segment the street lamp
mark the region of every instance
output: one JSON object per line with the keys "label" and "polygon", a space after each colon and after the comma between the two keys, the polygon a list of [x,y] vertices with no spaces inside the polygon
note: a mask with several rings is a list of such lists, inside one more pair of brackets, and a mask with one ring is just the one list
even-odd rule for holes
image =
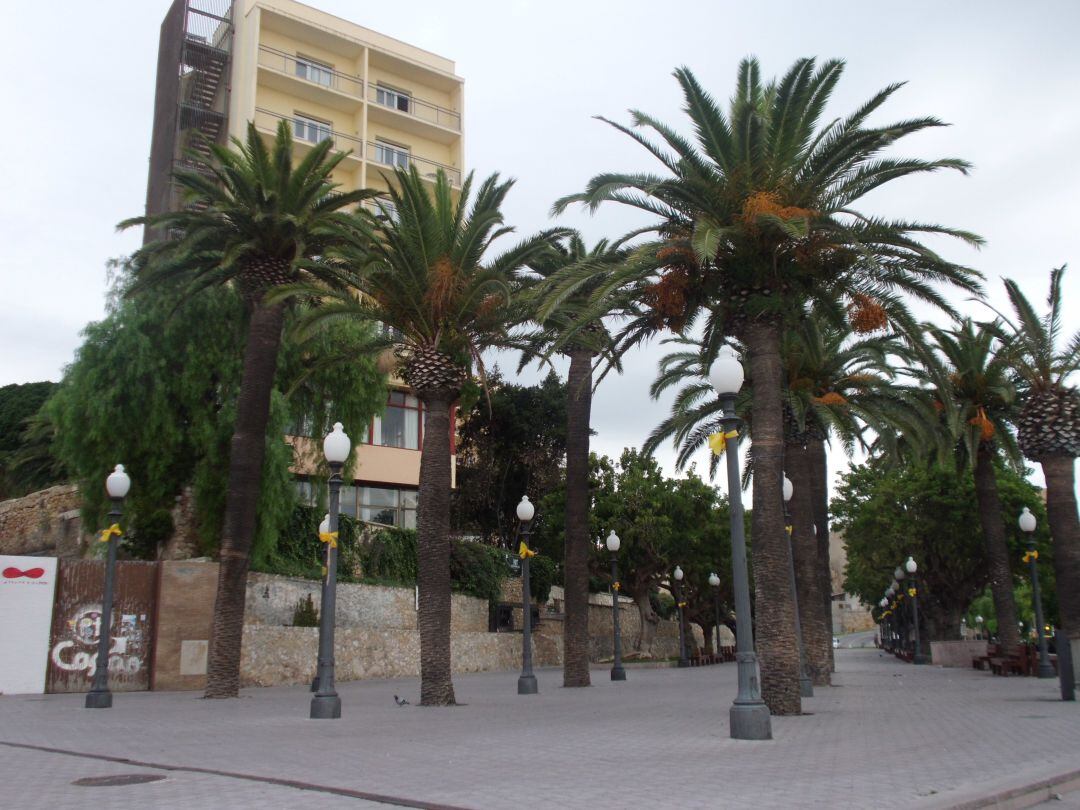
{"label": "street lamp", "polygon": [[676,603],[679,634],[679,654],[678,667],[684,668],[689,666],[686,641],[684,608],[685,604],[682,600],[681,589],[681,584],[684,577],[684,573],[680,566],[676,565],[673,574],[673,583],[674,595]]}
{"label": "street lamp", "polygon": [[620,627],[619,622],[619,600],[620,584],[618,580],[617,556],[621,543],[620,539],[613,528],[606,540],[606,546],[611,555],[613,641],[614,653],[613,664],[610,674],[611,681],[626,681],[626,674],[622,664]]}
{"label": "street lamp", "polygon": [[918,590],[915,575],[917,571],[917,564],[910,555],[904,565],[909,583],[908,593],[911,598],[914,629],[914,640],[915,648],[912,663],[918,665],[930,663],[930,658],[922,654],[918,610]]}
{"label": "street lamp", "polygon": [[341,701],[335,689],[335,662],[334,651],[336,608],[336,579],[338,552],[340,486],[342,485],[341,470],[351,451],[351,442],[341,423],[337,422],[330,433],[324,438],[323,451],[331,471],[328,482],[329,488],[329,514],[324,526],[320,526],[320,540],[327,545],[326,558],[326,573],[322,585],[317,676],[318,690],[311,700],[310,719],[338,719],[341,715]]}
{"label": "street lamp", "polygon": [[1050,678],[1055,676],[1054,668],[1049,661],[1045,631],[1037,566],[1038,553],[1035,547],[1034,532],[1037,524],[1035,516],[1031,513],[1028,507],[1024,507],[1018,521],[1021,529],[1027,536],[1027,551],[1023,558],[1028,564],[1031,579],[1039,652],[1038,678]]}
{"label": "street lamp", "polygon": [[[329,512],[327,512],[317,528],[317,537],[320,539],[330,533],[330,519]],[[313,694],[319,690],[319,684],[318,667],[314,677],[313,677],[310,690]],[[324,584],[326,578],[328,569],[326,565],[326,559],[324,555],[323,560],[323,576]],[[327,544],[327,552],[329,549],[329,544]]]}
{"label": "street lamp", "polygon": [[793,484],[785,473],[782,480],[782,494],[784,505],[785,528],[789,539],[789,575],[790,587],[794,608],[794,616],[796,637],[799,659],[799,681],[801,697],[812,697],[814,694],[812,681],[808,674],[807,664],[801,624],[801,618],[799,608],[799,598],[795,574],[794,561],[793,526],[788,507],[794,492]]}
{"label": "street lamp", "polygon": [[716,631],[715,654],[719,659],[720,651],[720,595],[719,591],[720,581],[719,577],[715,572],[711,572],[708,579],[708,584],[714,588],[714,599],[715,613]]}
{"label": "street lamp", "polygon": [[99,636],[92,689],[85,695],[85,708],[110,708],[112,704],[112,694],[108,687],[108,662],[111,643],[111,619],[113,604],[114,576],[118,539],[122,533],[119,524],[122,513],[123,501],[129,491],[131,482],[122,465],[118,464],[106,480],[106,489],[112,506],[108,514],[109,527],[102,532],[101,541],[107,543],[107,555],[101,613],[99,619]]}
{"label": "street lamp", "polygon": [[723,411],[722,428],[727,450],[727,473],[729,494],[733,583],[736,615],[736,657],[738,672],[738,693],[731,707],[729,716],[730,736],[735,739],[758,740],[771,739],[771,719],[768,708],[761,697],[758,667],[754,646],[744,528],[744,513],[738,455],[740,420],[735,413],[735,398],[744,381],[744,371],[740,360],[729,346],[722,346],[708,373],[709,380],[719,396]]}
{"label": "street lamp", "polygon": [[888,606],[888,599],[884,597],[877,603],[881,609],[882,613],[880,624],[881,644],[882,649],[888,649],[888,642],[886,637],[887,631],[887,626],[888,616],[883,616]]}
{"label": "street lamp", "polygon": [[532,668],[531,619],[531,608],[529,566],[530,557],[536,554],[528,548],[530,524],[534,516],[534,507],[527,496],[523,496],[516,508],[516,514],[521,524],[521,538],[519,552],[521,560],[521,577],[523,616],[522,672],[518,680],[517,690],[519,695],[538,694],[538,684]]}
{"label": "street lamp", "polygon": [[984,619],[982,615],[977,615],[975,618],[978,629],[978,633],[980,640],[983,639],[983,625]]}

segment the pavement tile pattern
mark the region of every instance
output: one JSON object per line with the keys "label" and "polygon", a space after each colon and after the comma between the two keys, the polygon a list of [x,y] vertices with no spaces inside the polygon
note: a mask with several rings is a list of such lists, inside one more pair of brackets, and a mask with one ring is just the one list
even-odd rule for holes
{"label": "pavement tile pattern", "polygon": [[[606,670],[595,669],[590,689],[562,689],[559,670],[539,670],[540,695],[517,696],[515,671],[455,676],[458,708],[396,706],[394,694],[418,701],[416,679],[339,683],[344,715],[340,721],[308,720],[309,691],[299,687],[246,690],[239,700],[209,702],[192,693],[128,693],[116,696],[112,710],[83,710],[81,695],[0,696],[0,784],[21,786],[16,805],[0,795],[0,807],[82,808],[88,805],[159,807],[327,807],[446,806],[460,808],[596,808],[637,806],[707,808],[949,807],[989,793],[1080,769],[1080,705],[1058,701],[1057,681],[998,677],[972,670],[913,667],[871,650],[838,650],[836,686],[817,689],[815,697],[804,700],[804,717],[773,718],[774,741],[731,741],[726,716],[737,686],[735,664],[689,669],[630,669],[626,683],[610,683]],[[71,783],[82,777],[141,773],[164,775],[165,780],[117,787],[82,787]],[[351,794],[305,790],[260,780],[287,780]]]}

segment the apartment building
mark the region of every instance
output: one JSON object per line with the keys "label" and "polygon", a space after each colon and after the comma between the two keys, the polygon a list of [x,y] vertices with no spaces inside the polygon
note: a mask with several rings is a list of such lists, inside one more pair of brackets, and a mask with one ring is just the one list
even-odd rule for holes
{"label": "apartment building", "polygon": [[[463,84],[452,61],[292,0],[174,0],[162,24],[146,207],[149,214],[175,209],[182,202],[171,175],[176,168],[203,171],[208,142],[225,143],[229,137],[244,138],[249,121],[270,140],[281,120],[290,123],[299,155],[323,140],[332,140],[336,149],[349,153],[332,178],[346,190],[357,188],[387,189],[395,167],[416,166],[422,175],[433,177],[441,167],[456,186],[463,177]],[[349,425],[357,455],[357,479],[342,490],[341,509],[366,521],[414,527],[424,420],[422,406],[407,388],[395,383],[385,413],[359,432]],[[296,448],[298,485],[303,493],[315,446],[299,426],[291,440]]]}

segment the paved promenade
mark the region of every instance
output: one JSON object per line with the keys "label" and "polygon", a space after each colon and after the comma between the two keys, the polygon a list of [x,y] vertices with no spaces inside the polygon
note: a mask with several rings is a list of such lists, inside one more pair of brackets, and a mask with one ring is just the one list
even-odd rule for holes
{"label": "paved promenade", "polygon": [[[1058,702],[1056,682],[902,664],[873,650],[838,650],[837,684],[804,701],[805,717],[773,718],[774,741],[752,743],[729,740],[726,714],[737,683],[735,664],[689,669],[631,669],[626,683],[611,684],[605,670],[595,670],[592,689],[562,690],[560,671],[540,670],[540,695],[516,696],[516,672],[465,675],[455,678],[459,707],[439,709],[395,705],[394,693],[417,701],[418,682],[410,679],[341,684],[345,716],[339,721],[307,720],[309,693],[298,687],[249,690],[235,701],[206,701],[191,693],[118,693],[112,710],[83,710],[81,695],[0,696],[0,807],[81,808],[88,806],[316,808],[371,807],[540,808],[671,807],[677,808],[954,807],[1000,791],[1080,770],[1080,705]],[[119,786],[81,786],[76,780],[116,775],[165,777],[156,781]]]}

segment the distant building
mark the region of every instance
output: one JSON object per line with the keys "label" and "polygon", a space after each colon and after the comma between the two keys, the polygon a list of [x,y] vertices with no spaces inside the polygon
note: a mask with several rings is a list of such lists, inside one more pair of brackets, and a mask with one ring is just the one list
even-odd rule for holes
{"label": "distant building", "polygon": [[842,533],[830,532],[830,577],[832,585],[832,617],[833,633],[837,635],[847,633],[874,629],[875,623],[869,609],[857,598],[844,590],[844,570],[847,560]]}
{"label": "distant building", "polygon": [[[205,172],[210,143],[224,143],[231,137],[243,139],[250,121],[270,140],[281,120],[291,125],[299,156],[323,140],[332,140],[336,149],[349,152],[332,177],[345,190],[368,188],[386,190],[394,167],[416,166],[422,175],[433,177],[441,167],[456,187],[463,180],[463,83],[450,60],[292,0],[174,0],[161,26],[146,210],[150,215],[176,209],[182,201],[171,175],[176,168]],[[362,433],[347,425],[358,452],[358,479],[342,489],[341,509],[366,521],[415,527],[424,413],[416,397],[397,380],[384,416],[375,418]],[[304,475],[314,469],[310,460],[320,447],[304,438],[304,426],[295,426],[296,471],[302,494],[309,485]]]}

